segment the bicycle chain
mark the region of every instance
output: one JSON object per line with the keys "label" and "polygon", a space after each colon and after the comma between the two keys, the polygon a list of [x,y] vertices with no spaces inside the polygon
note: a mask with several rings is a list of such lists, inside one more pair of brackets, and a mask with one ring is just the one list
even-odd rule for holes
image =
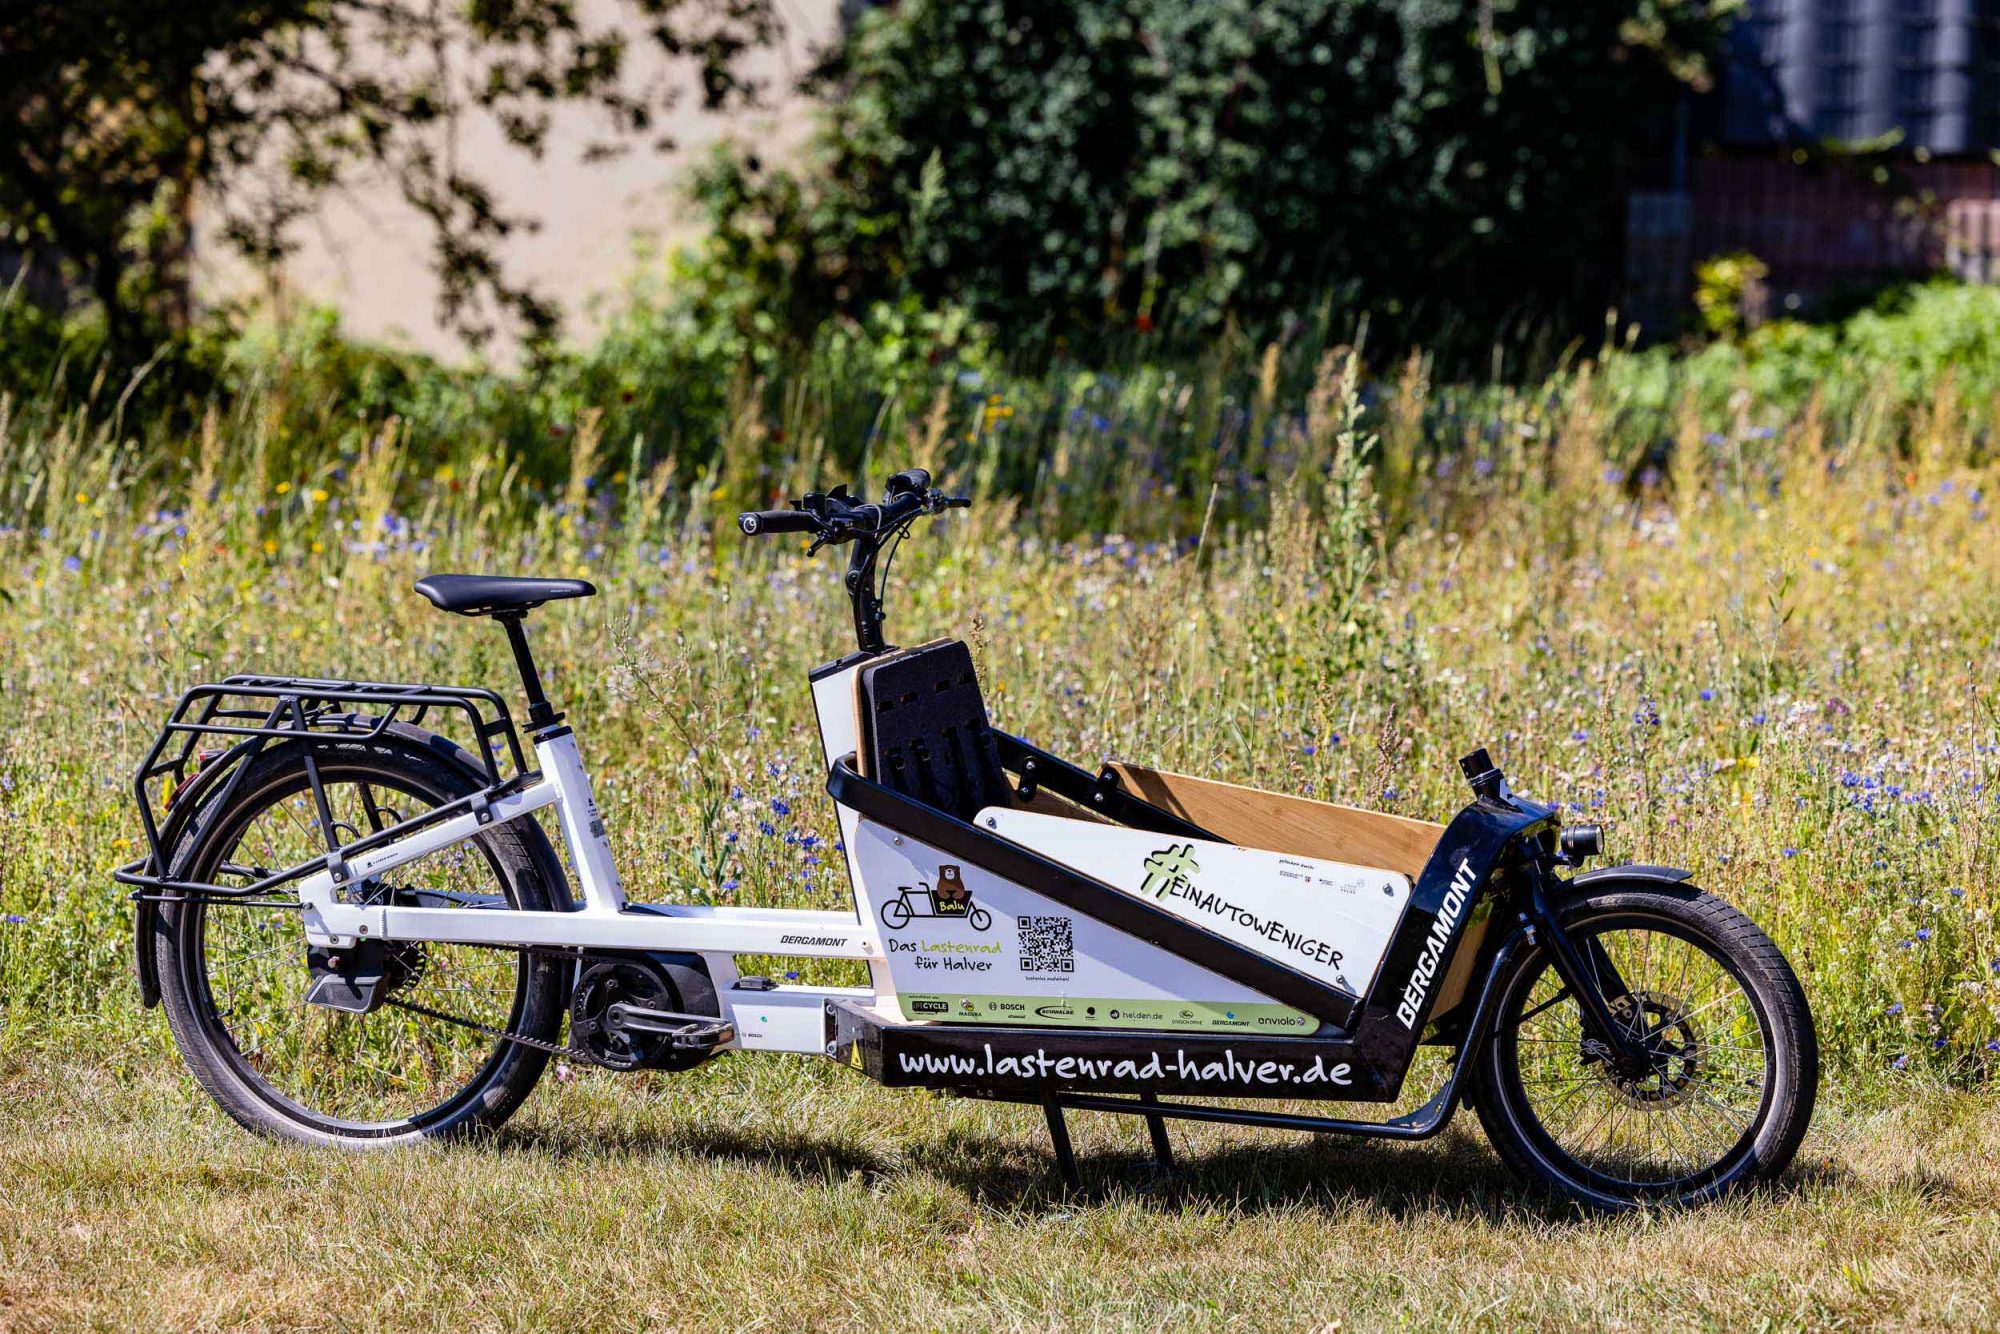
{"label": "bicycle chain", "polygon": [[481,1034],[559,1056],[570,1057],[592,1065],[601,1064],[584,1049],[534,1038],[500,1029],[413,1002],[391,997],[384,1001],[386,1005],[445,1021]]}
{"label": "bicycle chain", "polygon": [[[521,1035],[390,995],[385,1004],[444,1021],[487,1036],[558,1056],[569,1057],[593,1066],[602,1064],[585,1049]],[[574,954],[564,950],[552,950],[525,946],[513,948],[515,952],[524,956],[554,957],[569,964],[590,958],[588,954]]]}

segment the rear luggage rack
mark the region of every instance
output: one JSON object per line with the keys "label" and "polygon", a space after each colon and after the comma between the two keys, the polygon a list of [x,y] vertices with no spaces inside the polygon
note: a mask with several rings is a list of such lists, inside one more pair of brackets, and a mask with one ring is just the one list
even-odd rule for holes
{"label": "rear luggage rack", "polygon": [[[221,682],[193,686],[182,697],[134,775],[133,786],[147,843],[146,855],[113,870],[115,881],[137,887],[133,898],[143,900],[219,897],[240,901],[326,869],[342,882],[346,862],[358,853],[454,816],[483,810],[492,801],[525,785],[531,776],[517,729],[504,700],[493,691],[469,687],[234,674]],[[328,809],[316,765],[306,765],[316,808],[323,813],[328,850],[320,857],[264,876],[247,885],[173,879],[168,873],[171,851],[162,840],[163,815],[155,810],[152,785],[166,779],[166,808],[216,759],[229,771],[221,796],[225,802],[253,760],[271,740],[304,741],[310,757],[327,738],[372,740],[396,724],[420,728],[433,710],[464,716],[475,743],[471,749],[488,782],[484,789],[342,845],[324,814]],[[202,737],[229,738],[226,751],[202,751]],[[513,774],[503,771],[502,754]]]}

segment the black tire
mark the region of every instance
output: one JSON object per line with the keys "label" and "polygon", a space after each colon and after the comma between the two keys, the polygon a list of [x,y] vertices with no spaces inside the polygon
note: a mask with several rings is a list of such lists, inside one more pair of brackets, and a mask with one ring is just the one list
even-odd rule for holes
{"label": "black tire", "polygon": [[[318,1144],[369,1147],[464,1135],[500,1126],[520,1105],[542,1075],[550,1053],[391,1005],[359,1017],[303,1003],[308,974],[304,926],[297,909],[165,903],[159,915],[154,941],[163,1000],[173,1035],[192,1074],[230,1116],[255,1132]],[[226,883],[250,857],[260,870],[278,869],[324,850],[299,747],[282,742],[251,761],[227,806],[201,811],[172,857],[175,877]],[[488,947],[424,945],[410,952],[403,999],[469,1017],[511,1034],[550,1043],[560,1038],[568,976],[558,960]],[[322,741],[315,757],[339,825],[350,794],[377,826],[466,795],[483,785],[468,756],[392,730],[375,739],[345,738]],[[396,879],[449,876],[448,887],[476,885],[486,901],[502,895],[509,907],[533,911],[565,910],[570,902],[559,864],[538,825],[518,821],[488,829],[467,843],[399,869]],[[244,995],[234,972],[227,981],[227,1007],[218,1004],[211,971],[254,924],[258,949],[242,956]],[[255,854],[281,842],[284,850],[267,866]]]}
{"label": "black tire", "polygon": [[1621,1078],[1584,1046],[1580,1014],[1540,946],[1527,947],[1498,982],[1494,1024],[1476,1056],[1474,1102],[1490,1142],[1515,1172],[1559,1196],[1602,1210],[1697,1204],[1778,1176],[1790,1164],[1809,1126],[1819,1082],[1817,1038],[1806,997],[1783,953],[1736,908],[1691,886],[1629,880],[1595,886],[1559,907],[1561,921],[1581,949],[1594,939],[1617,967],[1632,996],[1619,1010],[1643,1031],[1656,1054],[1655,1068],[1642,1079]]}

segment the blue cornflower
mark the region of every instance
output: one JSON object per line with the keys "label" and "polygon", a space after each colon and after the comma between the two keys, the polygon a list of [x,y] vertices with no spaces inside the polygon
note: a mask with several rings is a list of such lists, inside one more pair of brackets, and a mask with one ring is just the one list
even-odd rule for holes
{"label": "blue cornflower", "polygon": [[1928,941],[1931,937],[1932,933],[1930,928],[1927,927],[1923,928],[1919,928],[1915,934],[1918,941]]}
{"label": "blue cornflower", "polygon": [[1767,716],[1764,712],[1760,711],[1753,715],[1751,721],[1753,726],[1762,726],[1767,720]]}
{"label": "blue cornflower", "polygon": [[732,845],[738,841],[740,835],[735,831],[728,831],[725,836],[725,844]]}
{"label": "blue cornflower", "polygon": [[17,913],[10,913],[0,918],[0,922],[11,925],[25,924],[29,919],[24,915]]}
{"label": "blue cornflower", "polygon": [[1782,850],[1782,857],[1789,859],[1798,856],[1798,849],[1791,847],[1787,847]]}
{"label": "blue cornflower", "polygon": [[1302,747],[1302,753],[1308,757],[1316,755],[1318,750],[1317,746],[1309,742]]}
{"label": "blue cornflower", "polygon": [[789,804],[781,798],[773,798],[770,803],[772,811],[779,816],[787,816],[792,813]]}
{"label": "blue cornflower", "polygon": [[1961,899],[1965,896],[1965,890],[1961,887],[1951,887],[1947,891],[1952,898]]}
{"label": "blue cornflower", "polygon": [[1989,1051],[2000,1052],[2000,1039],[1994,1039],[1986,1042],[1985,1049]]}
{"label": "blue cornflower", "polygon": [[740,882],[733,878],[724,881],[721,887],[726,891],[735,891],[739,886]]}
{"label": "blue cornflower", "polygon": [[1702,689],[1699,693],[1700,700],[1704,702],[1711,702],[1714,698],[1714,691],[1711,689]]}
{"label": "blue cornflower", "polygon": [[790,981],[795,981],[799,979],[800,975],[798,971],[794,970],[790,970],[785,973],[785,978]]}
{"label": "blue cornflower", "polygon": [[1897,1056],[1891,1063],[1892,1068],[1899,1071],[1907,1069],[1909,1058],[1906,1054]]}
{"label": "blue cornflower", "polygon": [[1901,1002],[1892,1002],[1887,1008],[1886,1013],[1891,1016],[1900,1015],[1904,1008]]}
{"label": "blue cornflower", "polygon": [[1942,1037],[1935,1039],[1933,1045],[1936,1050],[1944,1050],[1947,1046],[1947,1039]]}
{"label": "blue cornflower", "polygon": [[758,824],[759,832],[767,836],[775,835],[777,832],[776,827],[767,821],[760,820]]}
{"label": "blue cornflower", "polygon": [[78,571],[82,563],[80,557],[72,555],[65,558],[62,563],[65,570],[72,572]]}

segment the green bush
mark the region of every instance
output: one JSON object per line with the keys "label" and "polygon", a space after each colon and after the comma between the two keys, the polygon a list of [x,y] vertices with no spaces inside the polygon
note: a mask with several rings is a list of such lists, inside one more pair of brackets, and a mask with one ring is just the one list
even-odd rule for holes
{"label": "green bush", "polygon": [[747,288],[758,316],[797,333],[914,292],[930,304],[963,303],[1018,347],[1067,342],[1096,355],[1108,339],[1153,333],[1188,347],[1234,321],[1263,335],[1330,315],[1348,328],[1366,311],[1377,339],[1458,339],[1483,352],[1510,322],[1599,318],[1621,223],[1622,166],[1637,124],[1662,105],[1675,75],[1698,81],[1724,9],[1660,0],[1366,0],[1063,0],[919,0],[870,13],[822,76],[839,89],[811,152],[798,171],[771,168],[744,154],[711,162],[695,186],[713,232],[705,258],[714,289]]}

